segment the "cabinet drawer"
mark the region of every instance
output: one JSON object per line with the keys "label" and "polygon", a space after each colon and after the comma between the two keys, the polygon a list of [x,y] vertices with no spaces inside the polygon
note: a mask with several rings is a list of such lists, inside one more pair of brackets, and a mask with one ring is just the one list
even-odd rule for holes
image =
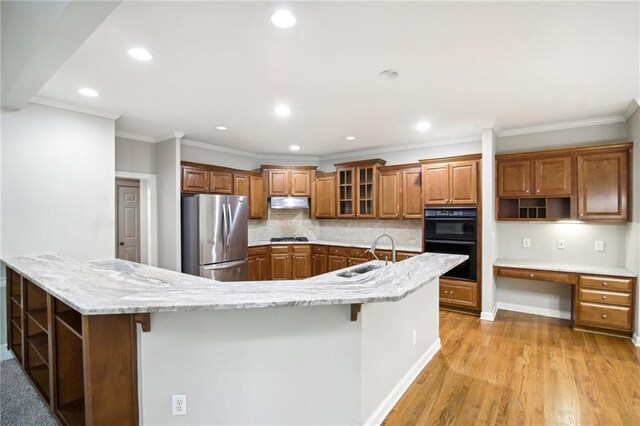
{"label": "cabinet drawer", "polygon": [[471,283],[457,282],[445,280],[441,280],[439,287],[440,302],[445,304],[456,305],[475,308],[477,303],[477,283]]}
{"label": "cabinet drawer", "polygon": [[289,246],[287,245],[283,245],[281,246],[272,246],[271,249],[271,253],[274,254],[288,254],[289,252]]}
{"label": "cabinet drawer", "polygon": [[604,290],[627,291],[631,291],[633,279],[616,278],[601,276],[586,276],[582,275],[584,276],[580,276],[580,288],[595,288]]}
{"label": "cabinet drawer", "polygon": [[631,331],[632,326],[631,307],[624,307],[610,306],[579,301],[578,304],[577,322],[589,325],[620,330]]}
{"label": "cabinet drawer", "polygon": [[417,255],[418,255],[418,253],[400,252],[398,253],[397,254],[397,261],[402,261],[413,257]]}
{"label": "cabinet drawer", "polygon": [[329,253],[330,255],[339,256],[348,256],[348,249],[345,247],[338,247],[332,246],[330,247],[329,248]]}
{"label": "cabinet drawer", "polygon": [[311,246],[307,245],[292,245],[292,252],[295,254],[311,254]]}
{"label": "cabinet drawer", "polygon": [[326,246],[314,245],[313,248],[313,253],[316,254],[328,254],[328,247]]}
{"label": "cabinet drawer", "polygon": [[348,256],[351,258],[357,258],[366,259],[367,255],[366,253],[366,249],[360,248],[350,248],[348,251]]}
{"label": "cabinet drawer", "polygon": [[533,280],[562,283],[571,284],[574,282],[573,274],[561,272],[548,271],[512,268],[497,267],[497,276],[512,278]]}
{"label": "cabinet drawer", "polygon": [[256,246],[254,247],[249,247],[248,251],[248,255],[251,256],[255,256],[268,253],[269,247],[267,246]]}
{"label": "cabinet drawer", "polygon": [[579,299],[583,301],[603,304],[614,305],[631,306],[631,293],[625,293],[605,291],[582,289],[579,290]]}

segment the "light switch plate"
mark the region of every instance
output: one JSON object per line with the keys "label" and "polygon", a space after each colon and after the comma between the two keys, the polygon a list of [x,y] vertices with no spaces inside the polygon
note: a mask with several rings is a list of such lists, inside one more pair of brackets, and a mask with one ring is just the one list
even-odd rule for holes
{"label": "light switch plate", "polygon": [[530,248],[531,246],[531,240],[528,238],[523,238],[522,242],[523,246],[523,248]]}
{"label": "light switch plate", "polygon": [[565,241],[563,240],[557,240],[557,249],[559,249],[561,250],[565,248]]}
{"label": "light switch plate", "polygon": [[605,245],[604,241],[595,241],[595,250],[601,252],[603,252],[605,249]]}

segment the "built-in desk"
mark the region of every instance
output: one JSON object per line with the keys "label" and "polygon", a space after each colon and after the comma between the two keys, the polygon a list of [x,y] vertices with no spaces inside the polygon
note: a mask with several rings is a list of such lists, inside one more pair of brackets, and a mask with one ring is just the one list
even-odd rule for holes
{"label": "built-in desk", "polygon": [[494,264],[494,275],[500,277],[559,283],[563,285],[572,285],[572,304],[571,315],[573,328],[586,331],[592,331],[618,335],[631,336],[634,330],[636,278],[636,274],[626,268],[608,267],[599,267],[547,262],[526,261],[507,259],[497,259]]}

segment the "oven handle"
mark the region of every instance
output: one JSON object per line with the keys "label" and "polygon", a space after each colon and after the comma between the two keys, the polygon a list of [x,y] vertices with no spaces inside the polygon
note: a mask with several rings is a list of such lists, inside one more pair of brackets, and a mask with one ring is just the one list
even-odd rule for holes
{"label": "oven handle", "polygon": [[476,241],[466,240],[467,241],[457,240],[436,240],[426,239],[425,242],[426,244],[431,243],[443,244],[472,245],[476,245]]}
{"label": "oven handle", "polygon": [[425,216],[425,221],[477,221],[477,218],[475,217],[439,217]]}

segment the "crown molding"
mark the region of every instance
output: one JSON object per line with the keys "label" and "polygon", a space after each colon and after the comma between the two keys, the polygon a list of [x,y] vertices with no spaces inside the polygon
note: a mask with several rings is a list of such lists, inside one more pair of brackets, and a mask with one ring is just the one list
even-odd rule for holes
{"label": "crown molding", "polygon": [[256,154],[246,151],[239,150],[216,145],[186,139],[182,139],[180,144],[187,146],[210,150],[219,152],[232,154],[256,159],[271,160],[296,160],[315,161],[319,161],[320,157],[316,156],[281,155],[275,154]]}
{"label": "crown molding", "polygon": [[116,137],[132,140],[144,142],[149,143],[156,143],[156,142],[155,138],[149,136],[132,133],[116,130],[115,133]]}
{"label": "crown molding", "polygon": [[465,143],[481,142],[481,135],[467,137],[434,141],[426,143],[409,144],[376,148],[323,155],[319,157],[320,161],[342,159],[353,157],[357,157],[365,155],[373,155],[399,151],[430,148],[438,146],[451,145]]}
{"label": "crown molding", "polygon": [[154,138],[155,143],[163,142],[172,139],[182,140],[186,133],[184,132],[178,131],[174,131]]}
{"label": "crown molding", "polygon": [[623,114],[624,119],[627,120],[640,108],[640,98],[634,98],[630,103],[629,105]]}
{"label": "crown molding", "polygon": [[120,113],[116,113],[93,108],[76,105],[60,101],[38,96],[32,98],[29,102],[32,103],[56,108],[91,115],[114,120],[118,119],[121,115]]}
{"label": "crown molding", "polygon": [[496,129],[496,134],[500,137],[516,136],[532,134],[553,131],[571,129],[624,122],[627,120],[621,115],[615,115],[613,116],[601,117],[589,119],[555,123],[537,126],[508,129],[504,130],[500,129]]}

